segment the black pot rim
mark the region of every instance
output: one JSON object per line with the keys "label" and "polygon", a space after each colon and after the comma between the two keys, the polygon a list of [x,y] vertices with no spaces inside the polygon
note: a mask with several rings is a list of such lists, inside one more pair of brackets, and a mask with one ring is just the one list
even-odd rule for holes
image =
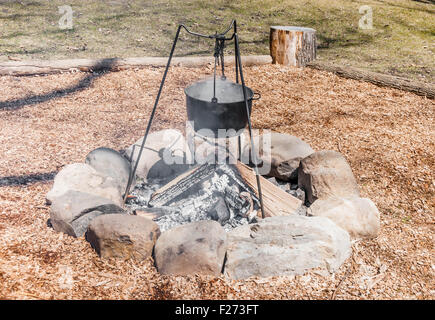
{"label": "black pot rim", "polygon": [[[185,95],[191,99],[207,103],[214,103],[210,100],[206,100],[197,98],[192,96],[193,95],[188,94],[188,90],[193,87],[199,84],[200,83],[208,81],[206,80],[202,80],[195,82],[190,85],[184,89]],[[247,101],[252,100],[254,96],[254,92],[250,87],[246,86],[245,85],[247,96]],[[222,102],[217,101],[216,104],[223,104],[227,105],[243,103],[245,101],[243,98],[242,100],[227,102]],[[242,87],[242,84],[233,82],[231,82],[234,86]]]}

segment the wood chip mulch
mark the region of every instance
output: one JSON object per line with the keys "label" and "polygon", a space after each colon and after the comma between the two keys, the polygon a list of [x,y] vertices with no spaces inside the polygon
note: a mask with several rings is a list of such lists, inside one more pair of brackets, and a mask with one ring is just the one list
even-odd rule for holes
{"label": "wood chip mulch", "polygon": [[[160,67],[99,74],[73,73],[34,77],[0,77],[1,96],[0,101],[0,299],[286,299],[435,299],[434,227],[435,189],[435,101],[409,93],[342,78],[326,72],[269,65],[245,68],[245,76],[249,86],[263,95],[254,105],[253,122],[254,127],[289,133],[304,139],[316,150],[329,149],[340,151],[349,161],[360,186],[362,195],[373,199],[381,213],[381,233],[377,239],[353,241],[353,254],[334,276],[324,277],[313,272],[295,277],[252,278],[244,281],[233,281],[220,277],[195,276],[181,277],[158,275],[151,259],[142,263],[102,261],[86,241],[55,232],[47,226],[49,211],[44,199],[51,186],[54,174],[66,164],[83,161],[87,153],[102,145],[119,150],[126,148],[143,135],[163,71]],[[200,77],[211,74],[211,68],[193,69],[173,67],[168,77],[153,130],[172,127],[183,128],[186,118],[183,88]]]}

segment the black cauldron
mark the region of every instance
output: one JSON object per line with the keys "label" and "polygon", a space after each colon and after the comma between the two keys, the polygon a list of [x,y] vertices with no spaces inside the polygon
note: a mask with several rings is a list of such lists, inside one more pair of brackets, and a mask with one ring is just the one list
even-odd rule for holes
{"label": "black cauldron", "polygon": [[[226,135],[228,137],[237,136],[239,130],[245,128],[248,120],[244,98],[242,85],[230,81],[223,78],[216,78],[215,89],[214,88],[214,78],[199,81],[194,83],[185,89],[188,121],[194,121],[194,129],[196,132],[201,130],[199,134],[210,137],[217,137],[219,128],[227,130]],[[251,114],[252,100],[256,100],[260,98],[260,94],[254,92],[248,87],[246,87],[247,100],[250,114]]]}

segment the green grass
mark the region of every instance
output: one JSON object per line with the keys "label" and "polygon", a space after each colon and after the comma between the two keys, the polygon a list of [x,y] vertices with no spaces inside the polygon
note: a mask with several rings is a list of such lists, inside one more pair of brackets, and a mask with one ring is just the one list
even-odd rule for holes
{"label": "green grass", "polygon": [[[9,57],[19,59],[44,59],[152,56],[167,56],[178,24],[182,23],[201,33],[212,33],[224,29],[234,17],[238,20],[242,54],[269,54],[269,25],[295,25],[316,28],[319,46],[318,59],[373,71],[397,75],[433,83],[435,79],[435,5],[418,1],[403,0],[365,1],[334,0],[303,1],[289,0],[230,0],[202,1],[196,0],[112,1],[66,0],[16,1],[0,0],[0,61],[7,61]],[[176,55],[202,55],[211,53],[213,43],[184,35],[177,50]],[[58,25],[60,17],[58,6],[69,4],[74,11],[73,30],[61,30]],[[373,9],[373,30],[364,30],[357,28],[361,14],[357,11],[361,5],[370,5]]]}

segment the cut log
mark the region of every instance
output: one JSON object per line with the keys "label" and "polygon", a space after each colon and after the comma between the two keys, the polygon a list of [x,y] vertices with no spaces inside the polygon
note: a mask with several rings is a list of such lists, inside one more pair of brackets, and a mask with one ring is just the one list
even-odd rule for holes
{"label": "cut log", "polygon": [[435,99],[435,85],[412,80],[405,78],[398,77],[385,74],[377,73],[363,70],[351,67],[345,67],[319,61],[307,63],[307,67],[319,70],[331,72],[340,76],[346,78],[369,82],[382,87],[390,87],[414,93],[431,99]]}
{"label": "cut log", "polygon": [[313,61],[316,57],[316,30],[309,28],[286,26],[270,26],[270,54],[272,58],[272,63],[300,67],[304,67],[309,62]]}
{"label": "cut log", "polygon": [[[193,175],[193,174],[201,167],[197,166],[193,168],[175,178],[165,185],[160,188],[152,195],[151,199],[155,199],[166,193],[167,189],[170,195],[171,193],[170,199],[173,197],[177,196],[188,189],[190,187],[188,183],[183,183],[184,187],[177,186],[179,182],[183,181],[187,179]],[[160,200],[164,202],[169,201],[164,198]],[[162,206],[162,203],[157,204]],[[172,189],[174,190],[169,190]]]}
{"label": "cut log", "polygon": [[[263,199],[264,213],[265,217],[288,215],[294,214],[302,204],[302,201],[289,194],[263,177],[260,177],[260,181]],[[251,168],[240,162],[238,162],[237,167],[243,179],[254,191],[258,198],[258,191],[255,173]]]}

